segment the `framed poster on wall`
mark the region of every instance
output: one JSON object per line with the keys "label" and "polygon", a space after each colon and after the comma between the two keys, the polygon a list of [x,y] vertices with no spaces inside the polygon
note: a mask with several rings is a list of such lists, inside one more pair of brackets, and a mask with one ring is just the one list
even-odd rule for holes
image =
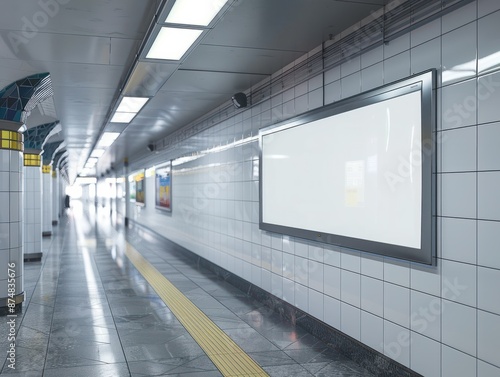
{"label": "framed poster on wall", "polygon": [[172,181],[171,166],[171,162],[156,167],[155,180],[155,198],[156,208],[166,211],[171,212],[172,210]]}
{"label": "framed poster on wall", "polygon": [[130,201],[143,206],[145,205],[145,173],[143,169],[139,171],[134,173],[129,176],[130,190]]}
{"label": "framed poster on wall", "polygon": [[343,100],[267,128],[260,130],[260,229],[294,236],[431,265],[435,259],[435,222],[433,215],[435,204],[435,185],[433,174],[435,163],[435,148],[433,138],[435,127],[435,71],[432,70]]}

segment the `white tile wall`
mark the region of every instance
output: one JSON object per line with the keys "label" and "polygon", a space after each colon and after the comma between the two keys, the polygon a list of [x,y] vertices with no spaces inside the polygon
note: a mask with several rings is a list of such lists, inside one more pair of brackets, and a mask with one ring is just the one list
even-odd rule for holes
{"label": "white tile wall", "polygon": [[52,181],[51,174],[42,174],[42,232],[52,232]]}
{"label": "white tile wall", "polygon": [[41,212],[35,209],[40,208],[42,199],[41,175],[42,175],[40,167],[24,167],[24,199],[23,203],[24,211],[24,217],[23,221],[24,225],[24,253],[30,253],[41,252],[42,230],[42,223]]}
{"label": "white tile wall", "polygon": [[[500,117],[500,67],[494,64],[488,69],[484,57],[500,52],[497,41],[499,18],[500,2],[493,0],[477,0],[441,19],[436,20],[387,45],[364,53],[349,64],[327,70],[321,79],[317,76],[305,83],[272,97],[268,104],[244,111],[192,139],[183,142],[179,146],[193,151],[211,149],[214,138],[223,145],[241,139],[244,131],[255,133],[261,123],[276,122],[316,106],[333,102],[377,85],[405,77],[421,69],[436,68],[445,74],[438,76],[438,126],[442,140],[438,144],[438,250],[436,266],[424,266],[325,245],[260,231],[258,227],[258,180],[249,161],[258,159],[257,143],[212,154],[175,168],[173,174],[173,212],[171,217],[155,211],[152,197],[148,197],[144,211],[134,213],[136,220],[155,229],[180,244],[259,284],[264,289],[314,315],[325,322],[427,376],[499,376],[500,322],[498,289],[500,265],[500,195],[500,158],[498,145]],[[216,168],[206,168],[221,163],[226,174],[224,184],[217,183],[212,176]],[[208,184],[218,188],[208,195]],[[147,185],[154,185],[154,179],[148,178]],[[477,55],[480,73],[476,72]]]}
{"label": "white tile wall", "polygon": [[6,298],[7,294],[7,279],[8,275],[7,266],[9,262],[15,263],[16,289],[16,295],[24,291],[23,281],[22,277],[23,273],[23,256],[22,205],[23,172],[22,171],[22,153],[15,151],[0,149],[0,171],[9,184],[4,186],[4,190],[0,191],[0,202],[3,206],[0,212],[0,254],[0,265],[4,267],[0,272],[0,288],[3,287],[0,291],[0,298]]}

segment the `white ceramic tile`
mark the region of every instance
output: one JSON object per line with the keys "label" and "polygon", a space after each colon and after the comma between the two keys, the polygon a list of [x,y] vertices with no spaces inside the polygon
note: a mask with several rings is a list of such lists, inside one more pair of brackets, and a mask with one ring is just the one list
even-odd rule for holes
{"label": "white ceramic tile", "polygon": [[406,328],[400,326],[389,321],[385,320],[384,323],[384,354],[396,361],[408,367],[410,362],[410,331]]}
{"label": "white ceramic tile", "polygon": [[384,281],[403,286],[409,287],[410,283],[410,263],[408,262],[395,260],[390,258],[384,258]]}
{"label": "white ceramic tile", "polygon": [[339,268],[333,266],[325,265],[324,268],[324,293],[329,296],[339,299],[341,298],[341,277],[340,279],[341,273]]}
{"label": "white ceramic tile", "polygon": [[356,57],[349,59],[345,62],[341,64],[341,77],[345,77],[350,75],[361,70],[361,58],[360,56],[356,56]]}
{"label": "white ceramic tile", "polygon": [[342,302],[341,305],[341,331],[355,339],[360,340],[360,335],[361,330],[360,326],[361,320],[361,310],[346,303]]}
{"label": "white ceramic tile", "polygon": [[9,192],[10,190],[10,176],[9,172],[1,172],[0,170],[0,192]]}
{"label": "white ceramic tile", "polygon": [[340,80],[338,80],[325,86],[325,98],[324,100],[325,104],[329,104],[337,101],[341,99],[342,97],[342,89]]}
{"label": "white ceramic tile", "polygon": [[282,250],[283,248],[283,246],[282,235],[278,234],[272,234],[271,239],[271,247],[274,249],[278,250]]}
{"label": "white ceramic tile", "polygon": [[441,66],[441,42],[440,38],[436,38],[429,41],[419,45],[411,49],[411,74],[417,74],[424,71],[431,69],[437,69],[439,73]]}
{"label": "white ceramic tile", "polygon": [[309,313],[313,316],[317,318],[322,321],[324,320],[324,311],[323,294],[313,289],[309,289],[309,304],[308,302],[309,309]]}
{"label": "white ceramic tile", "polygon": [[383,287],[383,282],[380,280],[372,278],[365,276],[361,276],[361,308],[365,311],[367,311],[383,318],[384,308],[384,301],[383,296],[384,292]]}
{"label": "white ceramic tile", "polygon": [[341,268],[347,270],[358,273],[360,273],[360,253],[359,251],[349,250],[344,250],[341,254]]}
{"label": "white ceramic tile", "polygon": [[340,261],[341,251],[337,250],[336,246],[330,245],[325,245],[324,248],[324,262],[326,265],[337,266],[335,267],[340,267]]}
{"label": "white ceramic tile", "polygon": [[500,3],[496,0],[477,0],[478,10],[478,17],[481,17],[489,14],[498,10],[500,10]]}
{"label": "white ceramic tile", "polygon": [[500,254],[498,251],[498,246],[500,243],[500,222],[488,221],[478,221],[478,265],[500,269]]}
{"label": "white ceramic tile", "polygon": [[[9,229],[10,225],[9,223],[0,223],[0,250],[2,250],[9,249],[10,241],[10,233]],[[0,254],[2,254],[5,252],[1,252]]]}
{"label": "white ceramic tile", "polygon": [[295,243],[292,237],[285,235],[283,235],[283,250],[285,253],[294,254],[295,252]]}
{"label": "white ceramic tile", "polygon": [[410,52],[406,51],[398,55],[396,55],[388,59],[384,60],[384,83],[390,83],[397,80],[408,77],[410,74]]}
{"label": "white ceramic tile", "polygon": [[410,289],[402,287],[389,283],[384,283],[384,318],[407,328],[409,327],[410,323]]}
{"label": "white ceramic tile", "polygon": [[361,92],[361,72],[358,72],[345,77],[344,77],[340,80],[341,82],[342,91],[341,94],[342,98],[347,98],[357,94]]}
{"label": "white ceramic tile", "polygon": [[310,110],[318,108],[324,105],[323,90],[322,88],[309,92],[307,96],[308,98],[308,103],[307,110]]}
{"label": "white ceramic tile", "polygon": [[271,265],[271,271],[276,274],[281,275],[283,272],[283,253],[277,250],[271,249],[271,254],[272,258]]}
{"label": "white ceramic tile", "polygon": [[438,341],[441,339],[441,316],[442,312],[441,303],[441,298],[416,291],[411,291],[411,315],[410,324],[411,330],[424,335]]}
{"label": "white ceramic tile", "polygon": [[500,368],[494,366],[490,364],[484,362],[480,360],[478,360],[477,365],[478,374],[476,375],[479,377],[496,377],[500,376]]}
{"label": "white ceramic tile", "polygon": [[282,295],[283,300],[292,304],[294,304],[295,300],[295,282],[289,279],[285,278],[283,278],[283,297]]}
{"label": "white ceramic tile", "polygon": [[450,31],[476,20],[477,12],[477,5],[475,1],[460,7],[456,10],[442,17],[442,32],[447,33]]}
{"label": "white ceramic tile", "polygon": [[341,270],[341,300],[359,308],[360,307],[361,285],[361,280],[359,274],[344,270]]}
{"label": "white ceramic tile", "polygon": [[294,107],[294,111],[296,115],[301,114],[307,111],[309,107],[308,99],[308,95],[306,94],[295,99]]}
{"label": "white ceramic tile", "polygon": [[10,170],[10,151],[6,150],[0,150],[0,171],[5,172],[11,171]]}
{"label": "white ceramic tile", "polygon": [[498,104],[500,101],[500,72],[485,75],[478,78],[478,123],[497,122],[500,120],[500,115],[498,112]]}
{"label": "white ceramic tile", "polygon": [[[9,202],[9,212],[10,210],[9,216],[10,222],[16,222],[21,221],[21,208],[22,204],[21,201],[20,193],[15,192],[11,192],[8,194]],[[5,202],[0,202],[1,203],[7,203]]]}
{"label": "white ceramic tile", "polygon": [[361,81],[362,91],[367,91],[375,88],[379,86],[383,85],[384,81],[383,72],[383,64],[384,63],[380,62],[365,68],[361,72],[361,76],[362,80]]}
{"label": "white ceramic tile", "polygon": [[444,260],[442,262],[442,297],[448,300],[472,306],[476,306],[476,289],[477,285],[476,280],[476,266],[459,262]]}
{"label": "white ceramic tile", "polygon": [[500,190],[500,172],[482,172],[478,174],[478,218],[489,220],[500,220],[500,197],[498,194]]}
{"label": "white ceramic tile", "polygon": [[308,260],[309,287],[319,292],[323,292],[324,265],[318,261]]}
{"label": "white ceramic tile", "polygon": [[498,45],[498,40],[494,37],[500,33],[500,12],[496,12],[478,20],[478,74],[494,71],[500,68],[500,49]]}
{"label": "white ceramic tile", "polygon": [[308,245],[308,259],[323,263],[324,259],[324,251],[321,243],[311,241]]}
{"label": "white ceramic tile", "polygon": [[473,22],[452,31],[442,36],[442,81],[443,85],[471,78],[476,75],[476,23]]}
{"label": "white ceramic tile", "polygon": [[286,253],[282,253],[283,267],[283,273],[282,271],[283,276],[289,279],[293,280],[294,274],[294,269],[295,259],[294,255]]}
{"label": "white ceramic tile", "polygon": [[495,141],[500,140],[500,123],[495,123],[478,126],[478,170],[500,170],[500,149]]}
{"label": "white ceramic tile", "polygon": [[18,172],[22,171],[22,157],[20,152],[11,151],[10,156],[10,171],[13,172]]}
{"label": "white ceramic tile", "polygon": [[441,223],[442,228],[441,235],[442,248],[441,251],[441,257],[449,260],[453,260],[472,264],[476,263],[476,220],[472,220],[451,218],[442,218]]}
{"label": "white ceramic tile", "polygon": [[383,279],[384,260],[383,257],[378,256],[374,255],[363,254],[361,261],[361,273],[364,275],[379,279]]}
{"label": "white ceramic tile", "polygon": [[[454,302],[443,300],[442,303],[442,343],[466,353],[475,356],[476,352],[476,309]],[[460,328],[460,332],[456,330]]]}
{"label": "white ceramic tile", "polygon": [[[472,79],[443,87],[441,93],[441,115],[442,113],[441,128],[443,130],[472,125],[476,124],[477,112],[478,106],[476,94],[476,80]],[[446,143],[447,139],[443,139],[443,143]]]}
{"label": "white ceramic tile", "polygon": [[262,269],[258,266],[251,264],[251,283],[259,287],[262,285],[262,278],[261,273]]}
{"label": "white ceramic tile", "polygon": [[379,317],[361,310],[361,341],[366,345],[381,353],[384,353],[383,346],[383,319]]}
{"label": "white ceramic tile", "polygon": [[500,278],[500,270],[488,268],[478,267],[477,271],[478,275],[477,291],[478,301],[478,308],[484,310],[500,315],[500,292],[499,288]]}
{"label": "white ceramic tile", "polygon": [[261,264],[262,268],[263,268],[270,271],[272,268],[272,262],[271,249],[267,247],[262,246],[261,249]]}
{"label": "white ceramic tile", "polygon": [[331,69],[325,72],[324,77],[325,82],[325,86],[336,81],[340,80],[341,76],[341,70],[340,66],[336,66]]}
{"label": "white ceramic tile", "polygon": [[308,304],[309,299],[308,297],[309,293],[309,289],[305,286],[298,283],[295,283],[295,303],[294,305],[298,308],[306,312],[308,312],[309,309]]}
{"label": "white ceramic tile", "polygon": [[306,242],[308,241],[300,240],[296,240],[295,243],[295,255],[304,258],[308,258],[309,251],[308,246],[310,245]]}
{"label": "white ceramic tile", "polygon": [[411,31],[411,46],[413,47],[421,44],[437,37],[441,36],[441,17],[429,23],[427,23],[420,27],[416,29]]}
{"label": "white ceramic tile", "polygon": [[436,266],[427,266],[420,264],[412,263],[411,266],[410,278],[411,282],[411,289],[416,290],[436,296],[440,296],[441,292],[441,263]]}
{"label": "white ceramic tile", "polygon": [[308,284],[308,259],[296,256],[295,255],[294,274],[294,280],[299,283],[306,285]]}
{"label": "white ceramic tile", "polygon": [[[282,276],[272,273],[271,284],[271,293],[276,296],[280,298],[284,298],[283,295],[283,280]],[[289,301],[292,303],[295,301]]]}
{"label": "white ceramic tile", "polygon": [[361,68],[364,69],[372,65],[379,63],[383,61],[383,46],[379,46],[361,55]]}
{"label": "white ceramic tile", "polygon": [[384,44],[384,59],[387,59],[398,54],[402,53],[410,48],[410,34],[405,34],[401,36]]}
{"label": "white ceramic tile", "polygon": [[411,361],[410,368],[423,376],[439,376],[441,372],[441,362],[440,351],[441,345],[436,341],[428,338],[417,333],[411,332]]}
{"label": "white ceramic tile", "polygon": [[455,349],[449,347],[445,345],[442,345],[442,377],[446,377],[467,376],[476,377],[476,359],[468,354],[461,352]]}
{"label": "white ceramic tile", "polygon": [[441,175],[442,184],[441,193],[442,216],[470,218],[476,218],[476,173],[450,173]]}
{"label": "white ceramic tile", "polygon": [[477,145],[476,134],[477,131],[475,126],[468,127],[451,130],[442,131],[442,143],[440,144],[442,152],[441,172],[451,172],[472,171],[476,170],[476,143]]}
{"label": "white ceramic tile", "polygon": [[340,306],[341,308],[341,302],[334,298],[328,296],[324,296],[324,321],[328,324],[337,329],[340,329],[341,325],[340,323],[341,313]]}
{"label": "white ceramic tile", "polygon": [[500,316],[486,312],[478,311],[478,358],[479,358],[500,368],[500,360],[498,356],[498,350],[500,350]]}
{"label": "white ceramic tile", "polygon": [[323,75],[321,74],[318,75],[308,80],[308,90],[309,92],[313,91],[317,89],[322,89],[323,83]]}

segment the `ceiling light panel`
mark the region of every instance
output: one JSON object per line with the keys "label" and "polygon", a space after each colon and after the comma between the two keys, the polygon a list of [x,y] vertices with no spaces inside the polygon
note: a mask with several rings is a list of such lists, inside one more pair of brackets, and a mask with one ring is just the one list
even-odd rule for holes
{"label": "ceiling light panel", "polygon": [[132,119],[138,114],[136,113],[115,112],[110,122],[113,123],[129,123],[133,120]]}
{"label": "ceiling light panel", "polygon": [[120,134],[121,133],[113,132],[104,132],[101,137],[97,145],[97,148],[102,148],[104,149],[112,145],[116,139],[117,139]]}
{"label": "ceiling light panel", "polygon": [[177,0],[166,18],[165,22],[170,23],[203,26],[208,26],[226,3],[227,3],[227,0]]}
{"label": "ceiling light panel", "polygon": [[145,58],[153,59],[174,60],[180,60],[201,34],[202,30],[189,29],[162,27]]}
{"label": "ceiling light panel", "polygon": [[123,97],[116,111],[118,113],[119,112],[132,113],[138,113],[147,102],[150,98],[140,97]]}

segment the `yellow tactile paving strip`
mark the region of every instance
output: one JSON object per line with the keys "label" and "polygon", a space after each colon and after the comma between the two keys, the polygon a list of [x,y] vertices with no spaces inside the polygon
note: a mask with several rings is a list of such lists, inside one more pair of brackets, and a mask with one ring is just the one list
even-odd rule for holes
{"label": "yellow tactile paving strip", "polygon": [[174,314],[219,370],[225,376],[267,376],[269,375],[229,337],[152,265],[131,245],[127,243],[125,253],[130,260]]}

